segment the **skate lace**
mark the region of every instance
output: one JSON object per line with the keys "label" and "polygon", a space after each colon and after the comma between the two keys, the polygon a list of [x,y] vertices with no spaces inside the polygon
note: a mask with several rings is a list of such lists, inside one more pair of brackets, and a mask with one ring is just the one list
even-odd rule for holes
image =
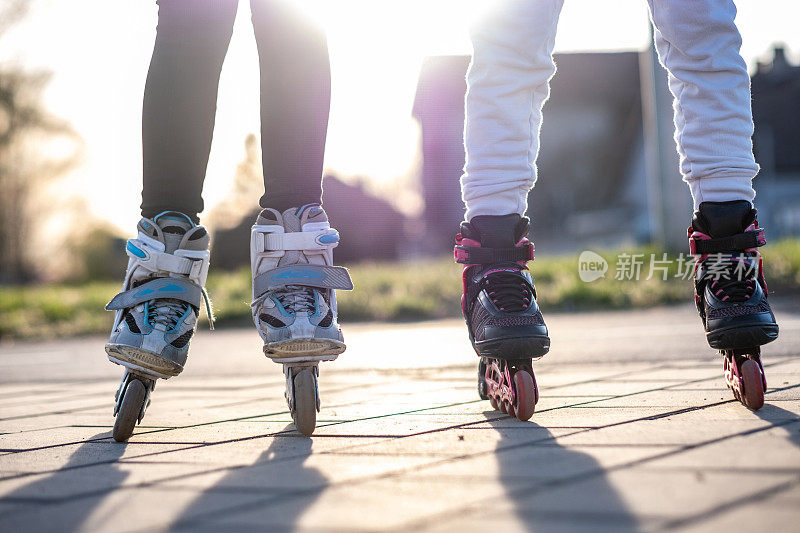
{"label": "skate lace", "polygon": [[182,317],[188,312],[189,306],[182,301],[171,299],[157,299],[146,302],[145,311],[148,321],[152,325],[158,324],[164,326],[169,330],[177,327]]}
{"label": "skate lace", "polygon": [[284,288],[272,291],[272,294],[284,308],[288,312],[295,314],[299,312],[313,312],[316,306],[314,290],[308,287],[293,285],[288,285]]}
{"label": "skate lace", "polygon": [[[716,258],[712,259],[714,266],[714,275],[707,274],[707,278],[711,280],[709,287],[716,297],[728,302],[742,303],[746,301],[752,296],[755,291],[755,281],[754,276],[746,277],[742,277],[742,263],[753,259],[748,256],[738,256],[734,255],[729,257],[723,257],[720,261]],[[747,265],[744,265],[745,271],[747,270]]]}
{"label": "skate lace", "polygon": [[510,312],[519,312],[523,311],[529,307],[534,297],[533,290],[531,286],[525,278],[518,273],[519,265],[513,265],[517,269],[517,273],[504,271],[491,273],[484,278],[484,287],[489,297],[492,301],[500,310]]}

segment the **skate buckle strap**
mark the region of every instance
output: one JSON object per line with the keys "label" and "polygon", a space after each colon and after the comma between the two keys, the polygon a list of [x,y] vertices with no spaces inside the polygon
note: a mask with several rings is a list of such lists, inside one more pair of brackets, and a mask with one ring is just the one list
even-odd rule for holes
{"label": "skate buckle strap", "polygon": [[690,254],[695,255],[702,255],[716,253],[739,251],[760,247],[767,244],[763,227],[753,230],[726,237],[706,239],[694,238],[689,238]]}
{"label": "skate buckle strap", "polygon": [[316,231],[310,231],[283,233],[270,233],[254,231],[254,237],[255,251],[259,253],[282,250],[292,250],[303,251],[324,250],[331,249],[339,245],[339,234],[337,230],[330,228]]}
{"label": "skate buckle strap", "polygon": [[269,291],[291,285],[295,285],[325,289],[353,290],[353,286],[349,273],[346,268],[342,267],[310,264],[298,264],[278,268],[262,273],[255,277],[253,282],[254,294],[258,297]]}
{"label": "skate buckle strap", "polygon": [[179,278],[158,278],[146,282],[134,288],[122,292],[114,297],[106,306],[105,310],[118,310],[127,309],[139,304],[156,299],[176,299],[198,308],[202,306],[206,298],[201,287],[187,280]]}
{"label": "skate buckle strap", "polygon": [[158,250],[149,245],[145,242],[138,239],[130,239],[126,246],[126,251],[128,255],[138,260],[141,265],[153,272],[167,272],[177,274],[186,275],[192,278],[196,279],[202,274],[203,263],[203,259],[194,259],[182,257]]}
{"label": "skate buckle strap", "polygon": [[534,247],[532,243],[528,242],[524,242],[518,246],[506,248],[490,248],[469,246],[457,244],[454,249],[454,258],[457,263],[466,264],[490,264],[500,262],[509,262],[528,261],[534,259]]}

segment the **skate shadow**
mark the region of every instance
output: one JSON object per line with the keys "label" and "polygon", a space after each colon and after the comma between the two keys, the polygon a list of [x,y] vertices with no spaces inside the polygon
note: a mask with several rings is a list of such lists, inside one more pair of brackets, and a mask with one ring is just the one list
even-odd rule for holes
{"label": "skate shadow", "polygon": [[[119,461],[127,446],[99,439],[110,438],[110,433],[106,431],[92,436],[74,452],[63,467],[52,473],[32,476],[34,480],[3,496],[0,511],[0,531],[54,531],[66,532],[85,531],[91,529],[87,522],[91,516],[112,493],[121,486],[129,474],[119,468]],[[19,452],[24,453],[53,453],[52,449],[35,452]]]}
{"label": "skate shadow", "polygon": [[317,469],[304,464],[312,454],[312,439],[299,436],[290,423],[284,431],[273,437],[270,445],[253,464],[233,468],[192,502],[170,527],[170,531],[222,531],[231,529],[262,530],[296,530],[300,519],[329,485],[329,480]]}
{"label": "skate shadow", "polygon": [[603,468],[596,459],[589,455],[561,445],[549,430],[533,422],[523,422],[507,417],[498,417],[498,411],[487,411],[483,414],[503,439],[497,443],[496,454],[499,467],[500,482],[506,491],[506,501],[512,503],[518,519],[526,531],[537,532],[582,530],[593,531],[632,532],[640,530],[636,519],[609,481]]}
{"label": "skate shadow", "polygon": [[789,411],[766,402],[763,407],[754,413],[763,420],[770,423],[775,427],[783,427],[787,434],[787,440],[795,446],[800,447],[800,432],[796,428],[786,427],[787,425],[791,426],[795,422],[800,420],[800,414]]}

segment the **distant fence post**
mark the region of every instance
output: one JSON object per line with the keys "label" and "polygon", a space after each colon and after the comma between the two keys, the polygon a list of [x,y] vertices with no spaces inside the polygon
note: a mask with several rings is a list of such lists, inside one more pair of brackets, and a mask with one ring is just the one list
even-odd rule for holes
{"label": "distant fence post", "polygon": [[649,48],[640,54],[640,77],[643,112],[643,120],[648,201],[647,201],[652,242],[671,251],[680,251],[686,248],[686,229],[689,224],[692,206],[688,188],[681,178],[679,170],[679,162],[674,139],[674,126],[672,104],[673,99],[667,85],[667,73],[659,63],[652,35],[653,29],[651,24],[651,38]]}

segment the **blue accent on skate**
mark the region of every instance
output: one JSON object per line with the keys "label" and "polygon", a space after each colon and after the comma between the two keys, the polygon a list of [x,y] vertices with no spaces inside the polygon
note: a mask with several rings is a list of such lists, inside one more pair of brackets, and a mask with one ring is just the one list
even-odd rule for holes
{"label": "blue accent on skate", "polygon": [[271,278],[274,280],[278,280],[301,281],[305,280],[312,281],[323,281],[328,277],[324,272],[304,269],[295,269],[293,270],[287,270],[276,274]]}
{"label": "blue accent on skate", "polygon": [[320,207],[319,204],[315,203],[309,203],[311,204],[306,204],[296,209],[296,216],[300,217],[305,210],[306,208],[313,207]]}
{"label": "blue accent on skate", "polygon": [[203,301],[202,289],[190,281],[178,278],[158,278],[146,282],[138,287],[121,293],[116,296],[107,304],[106,309],[111,310],[127,309],[141,303],[145,303],[151,300],[169,298],[176,299],[198,308],[202,305]]}
{"label": "blue accent on skate", "polygon": [[176,321],[175,325],[166,332],[165,333],[165,341],[167,334],[175,334],[179,332],[179,329],[189,315],[191,311],[191,307],[187,306],[185,310],[181,317]]}
{"label": "blue accent on skate", "polygon": [[339,241],[339,236],[338,234],[336,235],[324,235],[320,237],[318,239],[320,243],[325,244],[338,243]]}
{"label": "blue accent on skate", "polygon": [[129,241],[128,240],[126,247],[127,250],[134,255],[140,258],[144,258],[146,257],[146,253],[134,245]]}
{"label": "blue accent on skate", "polygon": [[157,215],[153,219],[156,223],[162,217],[169,220],[188,221],[192,228],[196,226],[193,220],[187,215],[183,213],[176,211],[165,211]]}

